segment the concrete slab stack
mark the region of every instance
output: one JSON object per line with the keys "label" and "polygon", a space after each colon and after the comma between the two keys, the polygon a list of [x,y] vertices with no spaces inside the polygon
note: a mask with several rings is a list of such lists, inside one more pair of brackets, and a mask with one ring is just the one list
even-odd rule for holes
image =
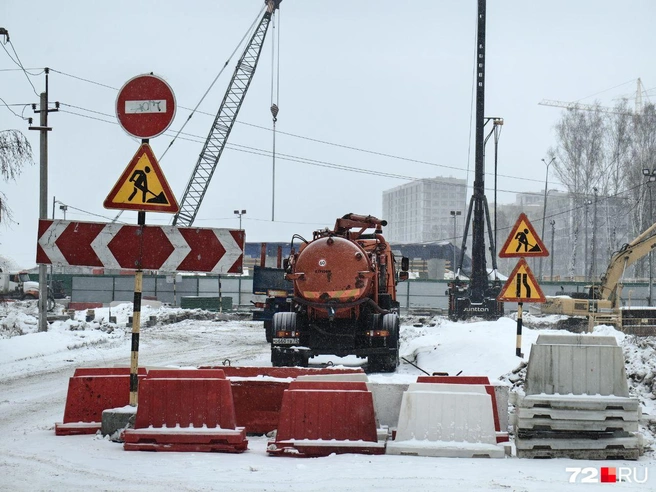
{"label": "concrete slab stack", "polygon": [[549,458],[566,457],[576,459],[638,459],[642,448],[642,437],[638,434],[639,404],[637,398],[629,397],[623,354],[614,337],[610,336],[573,335],[541,335],[532,347],[527,369],[525,393],[518,398],[515,412],[516,448],[517,456],[521,458]]}

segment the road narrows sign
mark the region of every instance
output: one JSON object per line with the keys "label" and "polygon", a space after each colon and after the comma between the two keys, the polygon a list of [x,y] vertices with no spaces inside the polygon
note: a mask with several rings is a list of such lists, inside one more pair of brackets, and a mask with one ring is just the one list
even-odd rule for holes
{"label": "road narrows sign", "polygon": [[143,143],[140,147],[106,198],[103,204],[105,208],[112,209],[131,210],[170,213],[176,213],[180,210],[177,201],[167,181],[149,144]]}
{"label": "road narrows sign", "polygon": [[498,301],[511,302],[533,302],[538,303],[545,302],[545,297],[537,281],[525,260],[521,258],[509,277],[506,283],[501,290],[500,294],[497,298]]}
{"label": "road narrows sign", "polygon": [[524,213],[521,213],[502,248],[499,251],[499,257],[503,258],[512,257],[542,257],[549,256],[549,252],[527,217]]}
{"label": "road narrows sign", "polygon": [[171,88],[163,79],[151,74],[145,74],[134,77],[125,83],[119,91],[116,102],[116,114],[120,124],[126,132],[135,137],[143,139],[153,138],[163,133],[170,125],[173,120],[176,110],[175,97]]}

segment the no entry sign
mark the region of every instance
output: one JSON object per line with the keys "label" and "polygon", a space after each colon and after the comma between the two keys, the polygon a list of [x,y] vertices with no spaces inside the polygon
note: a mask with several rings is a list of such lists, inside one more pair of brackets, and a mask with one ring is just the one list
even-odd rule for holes
{"label": "no entry sign", "polygon": [[164,80],[151,74],[137,76],[126,82],[119,92],[116,102],[116,113],[120,124],[127,133],[138,138],[147,139],[155,137],[161,134],[170,126],[176,111],[175,97],[171,88]]}

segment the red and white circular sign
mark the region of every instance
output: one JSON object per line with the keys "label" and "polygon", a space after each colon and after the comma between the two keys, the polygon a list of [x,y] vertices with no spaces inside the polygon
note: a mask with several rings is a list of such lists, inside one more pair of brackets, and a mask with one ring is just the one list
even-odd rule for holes
{"label": "red and white circular sign", "polygon": [[175,97],[171,88],[164,80],[151,74],[138,75],[126,82],[120,90],[116,102],[116,112],[119,122],[125,131],[131,135],[143,139],[148,139],[158,136],[168,129],[174,117],[176,109]]}

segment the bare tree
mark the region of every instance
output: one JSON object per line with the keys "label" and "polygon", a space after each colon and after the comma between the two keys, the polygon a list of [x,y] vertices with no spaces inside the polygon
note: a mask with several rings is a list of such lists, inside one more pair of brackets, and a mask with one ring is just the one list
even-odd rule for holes
{"label": "bare tree", "polygon": [[[0,174],[5,182],[16,180],[25,165],[33,163],[32,151],[30,143],[24,135],[18,130],[0,130]],[[0,220],[12,222],[12,214],[7,202],[6,195],[0,191]]]}
{"label": "bare tree", "polygon": [[[623,244],[649,227],[654,220],[655,207],[651,200],[656,198],[656,183],[648,182],[642,170],[656,173],[656,108],[651,103],[633,113],[627,101],[623,100],[617,104],[612,112],[602,111],[598,104],[591,110],[568,109],[555,127],[557,142],[554,148],[549,149],[549,153],[557,158],[554,164],[556,175],[572,197],[570,221],[570,251],[569,274],[573,275],[585,273],[590,265],[576,265],[585,244],[585,233],[592,227],[596,236],[595,242],[605,243],[608,257]],[[590,224],[593,214],[588,212],[587,205],[593,204],[592,196],[595,188],[599,191],[600,199],[594,207],[603,211],[601,223]],[[640,277],[645,275],[646,261],[638,261],[635,265],[635,275]]]}
{"label": "bare tree", "polygon": [[[647,180],[642,170],[646,170],[650,173],[656,173],[656,109],[653,104],[648,104],[632,117],[632,126],[633,140],[631,150],[631,158],[627,166],[627,174],[631,175],[633,188],[638,191],[634,194],[637,196],[633,224],[639,228],[635,235],[648,228],[654,221],[654,210],[653,199],[656,192],[652,188],[656,183]],[[636,276],[645,277],[647,269],[647,259],[643,258],[636,263]]]}
{"label": "bare tree", "polygon": [[[550,153],[556,157],[554,164],[556,174],[561,182],[574,199],[572,216],[573,220],[570,247],[573,252],[570,258],[569,272],[571,277],[578,273],[585,275],[589,265],[584,264],[579,268],[577,264],[577,249],[579,245],[579,235],[581,230],[586,231],[590,228],[590,218],[586,212],[587,223],[576,210],[587,210],[586,203],[592,203],[590,198],[594,188],[601,188],[605,177],[602,171],[604,164],[604,147],[606,127],[606,122],[601,111],[584,111],[572,109],[565,112],[560,122],[556,125],[557,147],[550,149]],[[589,259],[585,258],[585,264]]]}

